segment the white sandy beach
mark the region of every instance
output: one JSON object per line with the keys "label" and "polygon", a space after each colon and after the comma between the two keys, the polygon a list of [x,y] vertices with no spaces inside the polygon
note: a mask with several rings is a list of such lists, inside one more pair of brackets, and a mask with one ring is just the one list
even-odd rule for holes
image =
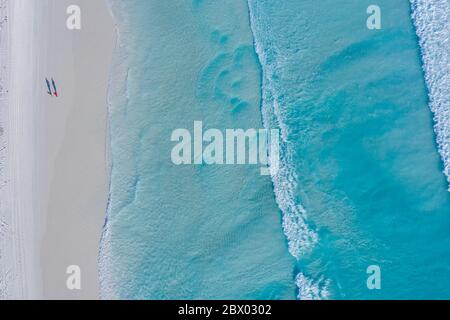
{"label": "white sandy beach", "polygon": [[[105,215],[108,193],[107,138],[107,88],[113,48],[115,41],[112,20],[105,0],[14,0],[9,2],[9,13],[11,32],[11,70],[8,116],[8,122],[5,129],[8,147],[8,194],[11,222],[11,241],[9,257],[13,264],[7,298],[98,299],[98,249]],[[68,30],[66,26],[67,6],[76,4],[81,8],[82,30]],[[81,269],[81,290],[68,290],[66,286],[66,267],[77,264]],[[59,98],[48,96],[45,84],[46,77],[55,79],[59,93]]]}

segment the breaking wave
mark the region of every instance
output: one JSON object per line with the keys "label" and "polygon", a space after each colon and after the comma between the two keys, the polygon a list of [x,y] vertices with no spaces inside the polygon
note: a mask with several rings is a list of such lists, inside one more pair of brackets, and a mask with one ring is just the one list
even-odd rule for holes
{"label": "breaking wave", "polygon": [[423,67],[425,74],[425,78],[429,93],[430,108],[434,115],[435,129],[438,148],[444,164],[444,172],[450,185],[450,74],[449,70],[450,64],[450,5],[448,0],[410,0],[412,11],[412,16],[416,29],[422,53]]}
{"label": "breaking wave", "polygon": [[[253,35],[255,50],[258,56],[262,71],[262,114],[264,127],[268,129],[279,128],[281,137],[280,150],[280,162],[278,172],[272,174],[272,178],[276,201],[283,214],[282,221],[283,229],[287,239],[290,254],[298,260],[311,251],[318,241],[318,234],[307,224],[307,213],[301,204],[297,203],[295,195],[298,181],[293,158],[293,147],[288,139],[289,129],[281,112],[280,104],[284,102],[279,98],[276,86],[276,75],[277,65],[276,58],[272,58],[268,62],[267,52],[272,57],[277,56],[277,49],[273,47],[265,48],[258,36],[258,32],[268,32],[259,25],[256,17],[252,11],[252,1],[248,0],[248,5],[251,28]],[[298,288],[298,299],[328,299],[329,280],[320,279],[316,281],[307,277],[302,273],[298,273],[295,281]]]}
{"label": "breaking wave", "polygon": [[303,273],[299,273],[296,278],[296,284],[299,289],[298,298],[300,300],[306,300],[329,299],[330,295],[329,288],[328,290],[330,284],[330,280],[322,278],[316,281],[314,281],[306,277]]}

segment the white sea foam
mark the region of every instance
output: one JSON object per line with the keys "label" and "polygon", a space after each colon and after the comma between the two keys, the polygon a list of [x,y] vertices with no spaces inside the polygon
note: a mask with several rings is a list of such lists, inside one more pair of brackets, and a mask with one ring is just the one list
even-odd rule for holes
{"label": "white sea foam", "polygon": [[322,300],[329,299],[330,295],[329,290],[329,286],[330,280],[323,278],[323,277],[315,281],[307,277],[303,273],[299,273],[296,278],[296,283],[299,289],[298,298],[300,300]]}
{"label": "white sea foam", "polygon": [[[272,108],[276,120],[280,128],[282,140],[280,168],[278,172],[272,175],[277,204],[283,213],[283,229],[288,241],[288,245],[291,255],[298,259],[311,250],[318,240],[318,236],[314,231],[310,229],[307,223],[307,212],[300,204],[296,203],[295,193],[297,188],[297,183],[298,179],[295,171],[292,147],[290,143],[287,139],[288,133],[287,128],[280,114],[277,98],[272,90],[269,89],[270,85],[266,82],[267,86],[266,91],[263,95],[264,99],[265,108]],[[268,119],[264,119],[265,126],[270,127],[268,124]],[[266,118],[269,113],[265,112],[263,118]],[[271,100],[268,96],[272,96]]]}
{"label": "white sea foam", "polygon": [[444,163],[444,172],[450,185],[450,4],[448,0],[410,0],[412,11],[412,15],[422,52],[423,66],[427,85],[429,92],[430,108],[434,115],[436,137],[439,151]]}
{"label": "white sea foam", "polygon": [[[261,65],[263,74],[263,94],[262,110],[263,122],[266,129],[269,129],[275,126],[279,128],[281,132],[280,160],[280,167],[277,173],[272,175],[273,184],[277,203],[283,214],[283,229],[288,241],[288,246],[290,254],[299,260],[306,254],[311,251],[319,239],[317,233],[311,229],[307,222],[307,213],[301,204],[297,203],[295,193],[297,189],[297,184],[298,178],[296,175],[295,162],[293,158],[293,148],[288,138],[289,134],[289,128],[285,123],[281,110],[280,101],[273,80],[277,66],[276,63],[268,63],[264,48],[258,38],[256,30],[258,21],[252,11],[252,7],[251,0],[249,0],[248,5],[249,13],[255,48],[257,54]],[[297,275],[296,281],[299,291],[298,298],[302,300],[305,299],[325,299],[329,297],[328,289],[330,280],[322,279],[317,280],[306,277],[302,272]],[[271,46],[270,50],[276,54],[277,48]]]}
{"label": "white sea foam", "polygon": [[[292,157],[292,146],[288,140],[289,130],[281,114],[279,102],[276,91],[270,80],[273,75],[275,67],[267,63],[264,51],[258,41],[254,29],[253,31],[256,51],[263,69],[263,93],[262,112],[264,125],[267,129],[276,125],[280,130],[281,136],[281,158],[280,169],[277,174],[272,175],[277,202],[283,213],[283,227],[289,243],[289,251],[295,258],[299,259],[302,255],[310,250],[318,240],[317,234],[309,228],[306,222],[307,216],[306,210],[300,205],[296,203],[294,195],[297,187],[297,179]],[[252,26],[255,24],[254,18],[251,14]]]}

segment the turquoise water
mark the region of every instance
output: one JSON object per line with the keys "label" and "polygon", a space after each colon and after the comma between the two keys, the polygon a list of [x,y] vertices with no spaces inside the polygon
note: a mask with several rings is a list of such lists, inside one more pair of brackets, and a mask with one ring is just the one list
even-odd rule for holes
{"label": "turquoise water", "polygon": [[[378,0],[382,13],[382,30],[366,29],[366,10],[372,1],[332,1],[258,0],[134,1],[110,0],[119,32],[119,42],[111,84],[110,104],[111,156],[112,163],[110,203],[102,247],[101,271],[103,297],[127,298],[293,299],[298,298],[366,299],[387,298],[450,298],[450,195],[436,145],[419,50],[408,1]],[[203,121],[205,128],[279,128],[281,132],[281,170],[271,178],[259,175],[259,166],[174,166],[170,160],[172,130],[180,128],[192,129],[195,120]],[[370,264],[381,267],[382,290],[368,290],[366,269]]]}
{"label": "turquoise water", "polygon": [[281,215],[275,201],[270,177],[259,175],[260,165],[175,166],[171,160],[171,149],[176,145],[170,140],[173,129],[185,128],[193,132],[194,120],[203,121],[204,128],[262,128],[260,84],[261,74],[253,44],[245,1],[222,1],[209,4],[186,1],[112,1],[113,12],[119,24],[119,44],[110,100],[112,177],[109,215],[104,240],[102,267],[103,273],[102,286],[104,297],[165,299],[238,298],[295,299],[294,260],[289,254],[281,226]]}
{"label": "turquoise water", "polygon": [[[372,1],[343,1],[336,5],[334,1],[284,1],[278,2],[250,0],[256,42],[265,73],[266,105],[265,112],[270,114],[278,109],[276,118],[288,134],[286,150],[292,153],[293,162],[288,164],[296,176],[295,201],[302,204],[308,214],[307,223],[318,235],[318,240],[312,250],[302,250],[298,265],[302,273],[319,289],[329,291],[332,298],[438,298],[449,297],[450,271],[450,198],[434,141],[432,118],[427,105],[427,96],[421,68],[420,55],[407,1],[376,1],[382,9],[382,30],[372,31],[365,27],[366,18],[365,11]],[[370,265],[379,265],[382,273],[382,290],[369,291],[366,286],[366,268]]]}

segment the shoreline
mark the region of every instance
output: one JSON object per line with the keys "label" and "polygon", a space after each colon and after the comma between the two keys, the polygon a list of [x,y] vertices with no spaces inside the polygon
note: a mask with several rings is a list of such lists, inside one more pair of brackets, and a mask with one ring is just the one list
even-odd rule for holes
{"label": "shoreline", "polygon": [[[259,110],[259,76],[251,46],[251,37],[244,3],[228,3],[223,10],[228,14],[239,14],[234,21],[214,15],[223,6],[219,3],[194,8],[188,3],[153,2],[126,4],[118,0],[117,7],[113,6],[116,20],[120,27],[119,38],[119,57],[129,58],[116,65],[114,89],[111,109],[113,168],[109,222],[104,235],[102,261],[102,293],[104,298],[121,299],[202,299],[252,297],[261,287],[268,290],[257,297],[294,298],[295,285],[292,279],[293,260],[287,251],[269,177],[261,177],[259,166],[219,166],[205,167],[175,166],[170,160],[172,146],[168,142],[173,129],[189,127],[199,116],[212,128],[262,128]],[[232,82],[242,83],[234,94],[242,104],[214,97],[214,83],[221,73],[228,71]],[[231,282],[237,273],[246,280],[245,285]],[[176,187],[176,198],[164,189]],[[258,243],[267,242],[266,250],[261,251]],[[180,34],[192,35],[180,42]],[[214,208],[213,216],[208,208]],[[140,33],[141,28],[149,31]]]}
{"label": "shoreline", "polygon": [[[6,189],[10,216],[16,218],[11,225],[11,246],[8,259],[15,265],[12,269],[15,273],[8,282],[7,298],[30,299],[99,299],[98,256],[109,191],[108,136],[107,131],[108,113],[107,96],[115,37],[112,19],[106,0],[91,1],[87,0],[15,0],[9,3],[9,10],[12,39],[10,48],[11,64],[9,117],[6,132],[8,139],[8,183]],[[66,8],[71,5],[78,5],[81,9],[82,30],[68,30],[66,26]],[[81,268],[81,290],[68,290],[66,286],[66,268],[75,264]],[[46,92],[45,77],[56,79],[59,97],[50,97]]]}

